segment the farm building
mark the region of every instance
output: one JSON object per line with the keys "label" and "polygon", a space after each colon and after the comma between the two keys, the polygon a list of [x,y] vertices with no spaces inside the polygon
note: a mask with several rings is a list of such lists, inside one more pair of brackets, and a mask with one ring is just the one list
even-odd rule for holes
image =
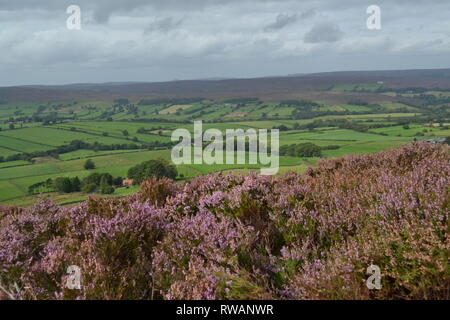
{"label": "farm building", "polygon": [[123,182],[123,186],[132,186],[134,181],[132,180],[134,179],[124,179]]}

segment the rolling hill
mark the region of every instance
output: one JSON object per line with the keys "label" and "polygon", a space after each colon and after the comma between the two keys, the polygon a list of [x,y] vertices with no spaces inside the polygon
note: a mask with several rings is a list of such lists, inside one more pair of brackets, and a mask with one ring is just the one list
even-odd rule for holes
{"label": "rolling hill", "polygon": [[99,100],[111,100],[125,95],[133,99],[171,97],[196,97],[201,96],[207,98],[229,98],[247,96],[257,96],[263,98],[273,97],[288,98],[293,94],[300,92],[317,91],[326,91],[334,86],[367,83],[383,83],[386,87],[396,89],[401,88],[418,87],[432,89],[445,89],[450,88],[450,69],[433,69],[430,70],[365,71],[335,72],[288,76],[245,79],[199,80],[191,80],[164,82],[154,82],[144,83],[136,82],[93,84],[76,84],[57,86],[29,86],[7,87],[0,88],[0,101],[13,102],[49,102],[64,101],[76,99]]}

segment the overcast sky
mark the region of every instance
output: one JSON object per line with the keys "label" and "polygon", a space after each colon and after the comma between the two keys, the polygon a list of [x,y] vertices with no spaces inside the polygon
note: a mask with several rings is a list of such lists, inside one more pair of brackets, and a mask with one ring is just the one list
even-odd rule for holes
{"label": "overcast sky", "polygon": [[[251,77],[344,70],[400,69],[415,68],[450,68],[450,0],[202,0],[0,0],[0,86],[35,84],[53,84],[132,81],[162,81],[180,79]],[[82,30],[76,31],[66,29],[67,7],[73,3],[81,8]],[[368,30],[366,25],[368,5],[380,5],[382,16],[382,30]]]}

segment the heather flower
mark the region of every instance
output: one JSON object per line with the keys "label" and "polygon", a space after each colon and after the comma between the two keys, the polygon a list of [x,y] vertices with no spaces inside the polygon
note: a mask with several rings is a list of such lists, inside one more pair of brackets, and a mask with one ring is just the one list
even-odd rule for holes
{"label": "heather flower", "polygon": [[[30,208],[0,207],[0,284],[16,284],[23,289],[21,297],[31,299],[449,299],[450,285],[449,249],[450,211],[450,156],[448,147],[415,142],[402,148],[371,155],[353,156],[323,161],[303,174],[290,173],[277,177],[250,175],[215,174],[198,177],[183,185],[165,179],[144,181],[140,193],[125,198],[101,199],[94,197],[74,208],[64,208],[45,200]],[[365,285],[367,267],[373,264],[379,266],[383,277],[381,290],[371,291]],[[67,266],[78,265],[82,272],[82,291],[66,289]],[[0,298],[12,297],[0,292]]]}

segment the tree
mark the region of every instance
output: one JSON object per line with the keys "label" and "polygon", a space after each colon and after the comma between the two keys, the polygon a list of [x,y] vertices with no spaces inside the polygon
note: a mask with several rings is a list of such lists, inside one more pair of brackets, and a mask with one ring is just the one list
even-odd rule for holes
{"label": "tree", "polygon": [[102,184],[100,187],[100,193],[103,194],[112,194],[116,191],[115,190],[112,186],[106,184]]}
{"label": "tree", "polygon": [[448,145],[450,145],[450,136],[448,136],[447,138],[446,136],[445,143]]}
{"label": "tree", "polygon": [[81,190],[85,193],[92,193],[97,191],[103,194],[110,194],[114,192],[114,188],[112,187],[114,180],[112,176],[108,173],[98,174],[100,173],[93,173],[83,179],[82,186]]}
{"label": "tree", "polygon": [[280,131],[288,131],[289,129],[288,127],[284,125],[279,125],[281,126],[276,126],[272,128],[274,129],[278,129]]}
{"label": "tree", "polygon": [[113,181],[113,177],[111,175],[107,174],[105,174],[101,175],[99,190],[101,194],[110,194],[114,193],[114,189],[112,186]]}
{"label": "tree", "polygon": [[100,186],[105,185],[111,186],[113,182],[113,177],[109,174],[105,173],[107,174],[102,174],[100,178]]}
{"label": "tree", "polygon": [[77,192],[81,191],[81,182],[78,177],[73,177],[75,178],[72,178],[70,182],[71,182],[71,186],[72,188],[71,192]]}
{"label": "tree", "polygon": [[161,178],[166,177],[166,178],[175,179],[177,175],[176,167],[165,160],[161,159],[156,160],[152,160],[144,162],[136,166],[129,169],[128,173],[128,177],[134,180],[134,184],[138,184],[153,177]]}
{"label": "tree", "polygon": [[[314,144],[310,143],[302,143],[304,144],[300,144],[286,145],[281,147],[280,150],[280,155],[298,157],[321,157],[322,155],[322,148]],[[334,150],[335,146],[329,146]]]}
{"label": "tree", "polygon": [[97,186],[100,186],[103,182],[109,184],[107,185],[112,185],[113,181],[113,177],[108,173],[98,174],[100,173],[93,173],[83,179],[83,185],[88,184],[93,184]]}
{"label": "tree", "polygon": [[304,143],[306,144],[301,144],[296,147],[296,150],[297,156],[302,157],[321,157],[322,155],[321,148],[318,146],[311,143]]}
{"label": "tree", "polygon": [[128,130],[123,130],[122,132],[124,136],[128,136],[129,134]]}
{"label": "tree", "polygon": [[72,186],[70,178],[62,177],[58,177],[60,178],[55,179],[54,183],[54,187],[57,192],[66,193],[71,193],[72,191]]}
{"label": "tree", "polygon": [[96,168],[95,163],[90,159],[86,160],[86,161],[84,165],[84,169],[87,170],[92,170]]}
{"label": "tree", "polygon": [[92,184],[97,186],[100,184],[101,176],[99,173],[94,173],[84,178],[82,184],[85,185]]}
{"label": "tree", "polygon": [[12,123],[9,124],[9,129],[12,130],[16,129],[15,128],[15,125]]}
{"label": "tree", "polygon": [[123,178],[121,177],[117,177],[113,179],[113,185],[117,187],[119,187],[123,185]]}
{"label": "tree", "polygon": [[48,178],[45,182],[46,189],[47,188],[52,188],[54,184],[53,185],[53,180],[50,178]]}
{"label": "tree", "polygon": [[97,187],[97,185],[93,184],[83,184],[83,186],[81,190],[82,192],[87,194],[94,193],[96,191]]}

